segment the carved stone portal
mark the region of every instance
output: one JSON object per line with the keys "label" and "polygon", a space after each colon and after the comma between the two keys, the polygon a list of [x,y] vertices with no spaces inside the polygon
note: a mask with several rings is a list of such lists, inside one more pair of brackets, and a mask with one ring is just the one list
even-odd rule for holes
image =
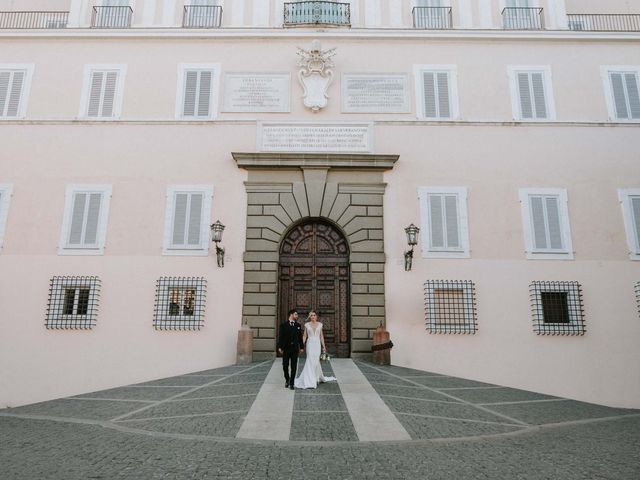
{"label": "carved stone portal", "polygon": [[301,67],[298,73],[298,77],[304,89],[304,105],[309,108],[314,112],[318,112],[322,108],[326,107],[328,100],[328,89],[333,79],[333,70],[331,69],[334,65],[330,58],[337,54],[336,48],[321,51],[320,40],[314,40],[310,50],[306,50],[298,48],[297,54],[300,58],[296,66]]}

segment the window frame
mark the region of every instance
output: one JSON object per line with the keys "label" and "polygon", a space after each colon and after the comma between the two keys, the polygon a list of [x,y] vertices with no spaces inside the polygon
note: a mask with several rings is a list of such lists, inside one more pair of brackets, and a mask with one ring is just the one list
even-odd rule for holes
{"label": "window frame", "polygon": [[11,199],[13,195],[13,184],[0,184],[0,251],[1,253],[4,245],[4,236],[5,236]]}
{"label": "window frame", "polygon": [[[221,63],[180,63],[177,67],[177,88],[176,95],[175,120],[192,121],[198,121],[215,120],[218,115],[218,109],[220,90],[220,77]],[[193,116],[184,116],[183,111],[184,111],[186,72],[195,70],[198,71],[212,71],[210,103],[209,106],[209,115],[205,117]]]}
{"label": "window frame", "polygon": [[[174,256],[208,256],[210,247],[209,234],[209,228],[211,221],[214,187],[211,185],[169,185],[166,190],[165,213],[165,220],[163,246],[163,255]],[[192,247],[178,246],[176,247],[172,246],[172,242],[175,213],[175,196],[180,193],[200,193],[204,195],[201,216],[200,245]]]}
{"label": "window frame", "polygon": [[[65,201],[60,240],[58,250],[58,255],[104,255],[110,202],[112,194],[112,185],[98,184],[74,184],[67,186],[65,194]],[[96,244],[87,246],[78,246],[69,244],[69,238],[72,221],[75,193],[100,193],[102,196],[96,236]]]}
{"label": "window frame", "polygon": [[601,75],[604,85],[604,90],[607,108],[608,118],[609,121],[619,123],[640,123],[640,118],[633,119],[633,118],[626,119],[617,117],[616,114],[615,100],[613,92],[613,88],[610,77],[610,73],[635,73],[638,87],[640,94],[640,65],[605,65],[600,67]]}
{"label": "window frame", "polygon": [[[78,117],[79,119],[91,121],[110,121],[119,120],[122,115],[122,111],[125,79],[128,67],[127,64],[85,64],[83,71],[83,83],[80,101],[80,107]],[[100,116],[96,117],[90,117],[88,113],[91,88],[91,80],[93,72],[107,72],[109,71],[118,71],[118,76],[114,98],[113,115],[109,117]]]}
{"label": "window frame", "polygon": [[[624,225],[629,251],[629,258],[636,261],[640,260],[640,231],[636,231],[633,212],[631,199],[634,197],[640,198],[640,188],[622,188],[618,190],[618,196],[622,209]],[[640,219],[638,219],[638,223],[640,223]]]}
{"label": "window frame", "polygon": [[0,122],[24,119],[27,111],[33,75],[35,67],[35,64],[31,63],[24,64],[6,63],[0,63],[0,71],[18,71],[20,70],[25,71],[25,76],[20,97],[17,115],[13,117],[5,116],[0,111]]}
{"label": "window frame", "polygon": [[[524,122],[547,122],[556,120],[555,102],[554,98],[551,66],[547,65],[527,66],[508,66],[508,72],[510,88],[512,111],[513,120]],[[522,114],[520,92],[517,76],[521,73],[531,74],[536,73],[541,73],[543,77],[543,82],[545,106],[547,113],[547,118],[524,118]],[[532,105],[534,100],[532,97]]]}
{"label": "window frame", "polygon": [[[207,280],[203,277],[161,277],[156,282],[156,290],[153,323],[154,330],[199,330],[204,326],[207,288]],[[193,315],[170,315],[170,290],[186,290],[191,289],[195,290]],[[183,303],[180,308],[182,313],[185,307]]]}
{"label": "window frame", "polygon": [[[467,200],[468,200],[468,191],[467,187],[418,187],[418,195],[420,206],[420,212],[421,226],[423,233],[421,237],[421,253],[423,258],[471,258],[470,249]],[[457,199],[457,209],[458,231],[460,247],[433,247],[431,244],[431,222],[429,196],[433,194],[442,195],[455,195]]]}
{"label": "window frame", "polygon": [[[521,207],[521,213],[525,245],[526,259],[533,259],[558,260],[574,260],[574,253],[572,244],[570,222],[568,208],[568,197],[567,190],[563,188],[522,188],[518,190]],[[550,249],[539,249],[535,248],[533,221],[530,199],[531,196],[554,196],[558,198],[558,210],[560,225],[560,231],[563,244],[563,248],[558,250]]]}
{"label": "window frame", "polygon": [[[79,329],[83,330],[95,327],[98,312],[101,284],[100,278],[96,276],[55,276],[50,279],[49,296],[45,321],[45,327],[48,329]],[[77,291],[81,289],[89,289],[89,295],[87,309],[87,313],[83,314],[74,313],[70,314],[64,314],[66,291],[74,288]],[[76,308],[77,301],[74,297],[74,308]],[[79,296],[76,292],[75,296]]]}
{"label": "window frame", "polygon": [[[428,64],[416,64],[414,67],[414,76],[416,99],[416,116],[418,120],[439,122],[444,121],[455,121],[460,119],[459,106],[459,100],[457,83],[457,65],[453,64],[427,65]],[[425,115],[424,107],[425,103],[424,90],[424,73],[439,73],[446,72],[449,76],[449,80],[448,84],[449,90],[450,111],[451,115],[449,118],[439,117],[432,118]]]}

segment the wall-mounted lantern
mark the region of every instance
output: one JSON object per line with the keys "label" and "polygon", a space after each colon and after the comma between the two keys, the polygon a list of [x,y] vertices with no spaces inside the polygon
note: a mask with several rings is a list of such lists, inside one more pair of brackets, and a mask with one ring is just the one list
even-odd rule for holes
{"label": "wall-mounted lantern", "polygon": [[223,233],[225,227],[218,219],[214,224],[210,225],[211,233],[211,240],[215,243],[216,247],[216,253],[217,263],[218,267],[224,267],[224,257],[225,251],[224,247],[219,246],[219,242],[221,242]]}
{"label": "wall-mounted lantern", "polygon": [[418,242],[418,236],[420,229],[413,224],[411,224],[405,228],[405,232],[407,236],[407,242],[411,249],[404,252],[405,267],[405,271],[410,271],[412,267],[412,263],[414,247]]}

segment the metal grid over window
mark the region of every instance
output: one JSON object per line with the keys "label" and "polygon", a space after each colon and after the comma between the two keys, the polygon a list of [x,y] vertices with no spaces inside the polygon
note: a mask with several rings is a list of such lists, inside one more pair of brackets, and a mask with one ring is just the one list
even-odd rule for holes
{"label": "metal grid over window", "polygon": [[477,330],[477,315],[475,297],[475,287],[472,281],[429,280],[425,282],[424,287],[427,331],[431,333],[467,333],[474,334]]}
{"label": "metal grid over window", "polygon": [[154,318],[154,328],[160,330],[198,330],[203,326],[206,290],[206,280],[202,277],[161,277],[157,282]]}
{"label": "metal grid over window", "polygon": [[640,316],[640,282],[637,282],[635,285],[635,292],[638,308],[638,312]]}
{"label": "metal grid over window", "polygon": [[534,327],[534,331],[539,335],[582,335],[586,332],[582,299],[581,287],[579,283],[574,281],[561,281],[549,282],[537,281],[530,284],[530,296]]}
{"label": "metal grid over window", "polygon": [[45,325],[49,329],[89,329],[95,326],[97,315],[101,283],[99,278],[95,276],[56,276],[51,279],[50,283],[48,304]]}

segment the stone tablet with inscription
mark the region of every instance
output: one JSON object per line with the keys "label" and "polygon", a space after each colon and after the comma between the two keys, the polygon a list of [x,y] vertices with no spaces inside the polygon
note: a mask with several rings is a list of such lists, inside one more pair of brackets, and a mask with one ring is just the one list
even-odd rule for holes
{"label": "stone tablet with inscription", "polygon": [[229,112],[290,112],[290,74],[268,73],[225,73],[224,111]]}
{"label": "stone tablet with inscription", "polygon": [[347,113],[407,113],[411,111],[408,89],[408,76],[404,74],[342,74],[342,112]]}
{"label": "stone tablet with inscription", "polygon": [[372,151],[372,132],[371,125],[367,123],[353,124],[305,124],[265,123],[258,126],[258,149],[267,152],[320,152],[343,153],[365,153]]}

